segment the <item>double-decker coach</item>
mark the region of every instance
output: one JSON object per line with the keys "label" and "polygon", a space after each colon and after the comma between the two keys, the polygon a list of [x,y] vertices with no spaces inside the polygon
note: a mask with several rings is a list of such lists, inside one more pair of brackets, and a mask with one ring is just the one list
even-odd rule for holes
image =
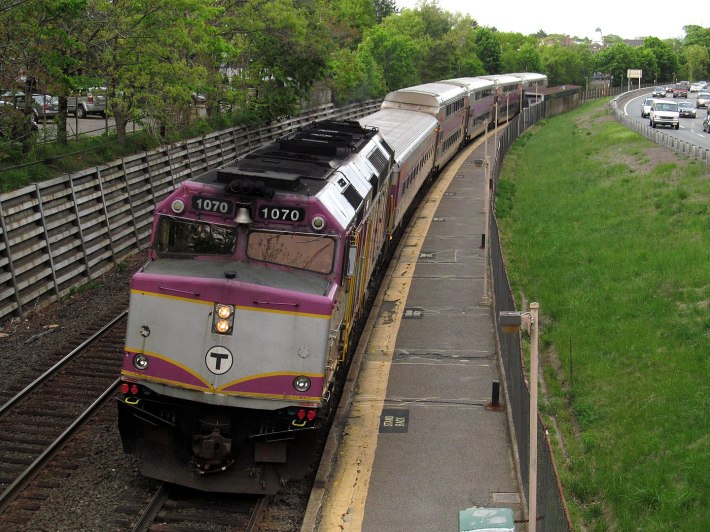
{"label": "double-decker coach", "polygon": [[466,77],[444,80],[441,82],[462,87],[466,92],[466,123],[465,140],[468,141],[484,132],[494,119],[495,91],[495,85],[494,81],[477,77]]}
{"label": "double-decker coach", "polygon": [[435,172],[444,166],[456,153],[464,142],[466,114],[465,90],[459,86],[437,82],[424,84],[397,90],[387,94],[382,104],[381,109],[398,109],[423,112],[436,118],[439,124],[439,128],[434,165]]}
{"label": "double-decker coach", "polygon": [[494,82],[495,86],[496,104],[494,109],[495,113],[493,124],[500,124],[506,122],[517,115],[521,111],[523,104],[522,99],[523,89],[522,87],[523,83],[520,77],[508,74],[501,74],[497,75],[489,75],[481,76],[482,79],[486,79]]}

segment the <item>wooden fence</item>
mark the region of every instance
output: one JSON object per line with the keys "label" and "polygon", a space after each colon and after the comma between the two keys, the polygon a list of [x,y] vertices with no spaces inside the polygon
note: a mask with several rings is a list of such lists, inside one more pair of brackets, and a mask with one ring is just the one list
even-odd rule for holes
{"label": "wooden fence", "polygon": [[146,248],[150,234],[153,210],[156,205],[185,180],[226,164],[260,146],[315,120],[326,119],[356,119],[380,109],[378,100],[336,109],[330,103],[299,116],[255,129],[237,127],[205,135],[111,162],[107,164],[32,185],[0,196],[0,318],[11,315],[22,317],[31,309],[39,308],[59,299],[100,276],[128,257]]}

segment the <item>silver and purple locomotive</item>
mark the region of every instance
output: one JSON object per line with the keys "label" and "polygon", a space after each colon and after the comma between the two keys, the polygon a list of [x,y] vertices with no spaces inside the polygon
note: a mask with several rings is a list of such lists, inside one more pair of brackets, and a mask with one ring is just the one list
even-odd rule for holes
{"label": "silver and purple locomotive", "polygon": [[233,164],[185,182],[156,207],[147,263],[132,277],[119,409],[119,427],[125,450],[137,456],[143,475],[204,490],[250,493],[272,493],[307,460],[293,443],[313,432],[327,413],[338,369],[347,361],[349,336],[364,299],[367,285],[381,250],[390,236],[392,151],[378,131],[353,122],[320,122],[249,154]]}

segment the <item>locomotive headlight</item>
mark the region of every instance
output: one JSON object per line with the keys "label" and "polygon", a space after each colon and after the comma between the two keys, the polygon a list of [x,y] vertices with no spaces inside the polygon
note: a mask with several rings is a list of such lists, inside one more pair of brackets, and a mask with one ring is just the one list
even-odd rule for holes
{"label": "locomotive headlight", "polygon": [[305,376],[299,376],[294,379],[293,384],[294,388],[299,392],[304,392],[308,390],[311,386],[311,382],[309,378]]}
{"label": "locomotive headlight", "polygon": [[217,305],[216,308],[217,315],[223,320],[227,319],[231,316],[233,312],[233,308],[229,305]]}
{"label": "locomotive headlight", "polygon": [[214,308],[213,319],[213,332],[221,334],[231,334],[233,329],[234,317],[234,306],[217,303]]}
{"label": "locomotive headlight", "polygon": [[185,210],[185,204],[183,200],[179,199],[176,199],[172,201],[171,206],[172,211],[176,214],[180,214],[184,212]]}
{"label": "locomotive headlight", "polygon": [[230,325],[229,321],[225,320],[220,320],[215,324],[215,328],[216,332],[223,334],[227,333],[230,329]]}
{"label": "locomotive headlight", "polygon": [[143,354],[137,354],[133,360],[133,364],[135,368],[142,371],[147,369],[149,364],[149,360],[147,356]]}

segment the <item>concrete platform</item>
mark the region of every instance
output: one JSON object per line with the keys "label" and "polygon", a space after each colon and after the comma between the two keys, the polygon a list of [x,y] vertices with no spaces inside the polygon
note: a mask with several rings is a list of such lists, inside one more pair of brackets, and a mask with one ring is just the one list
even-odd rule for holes
{"label": "concrete platform", "polygon": [[492,150],[492,133],[487,150],[482,139],[467,147],[441,174],[409,226],[385,279],[356,354],[348,385],[332,430],[301,531],[430,532],[458,531],[460,511],[473,506],[511,508],[516,522],[523,518],[516,472],[505,410],[490,408],[493,381],[500,381],[492,307],[484,296],[484,250],[480,248],[484,229],[485,169],[472,163]]}

